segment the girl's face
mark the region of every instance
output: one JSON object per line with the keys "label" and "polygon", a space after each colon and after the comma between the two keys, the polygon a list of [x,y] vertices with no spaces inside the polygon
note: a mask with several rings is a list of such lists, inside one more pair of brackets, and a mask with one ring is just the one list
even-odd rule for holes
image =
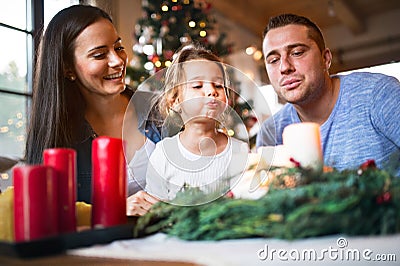
{"label": "girl's face", "polygon": [[96,94],[109,95],[118,94],[125,89],[125,75],[126,71],[127,55],[119,37],[112,23],[106,19],[102,19],[89,26],[79,34],[75,41],[74,62],[74,73],[77,77],[78,84],[83,94],[88,95]]}
{"label": "girl's face", "polygon": [[178,104],[181,111],[181,116],[185,122],[189,120],[209,118],[217,119],[222,114],[226,107],[227,99],[224,84],[224,76],[221,67],[216,62],[204,60],[192,60],[183,64],[183,69],[186,82],[181,85],[175,104]]}

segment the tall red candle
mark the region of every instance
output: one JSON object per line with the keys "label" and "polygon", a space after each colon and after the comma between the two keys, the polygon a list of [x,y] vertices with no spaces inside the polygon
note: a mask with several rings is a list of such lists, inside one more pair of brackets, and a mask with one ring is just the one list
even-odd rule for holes
{"label": "tall red candle", "polygon": [[57,175],[54,169],[49,166],[37,165],[18,166],[13,169],[14,201],[14,227],[15,239],[17,242],[28,241],[53,236],[58,234],[58,214]]}
{"label": "tall red candle", "polygon": [[52,166],[56,170],[58,177],[58,186],[59,208],[58,207],[59,215],[59,233],[66,233],[76,231],[76,201],[77,195],[76,182],[76,151],[72,149],[62,148],[55,148],[53,149],[46,149],[43,153],[43,159],[44,165]]}
{"label": "tall red candle", "polygon": [[127,223],[126,212],[126,163],[123,151],[124,142],[120,139],[107,137],[97,137],[92,144],[92,226],[95,228],[107,227]]}

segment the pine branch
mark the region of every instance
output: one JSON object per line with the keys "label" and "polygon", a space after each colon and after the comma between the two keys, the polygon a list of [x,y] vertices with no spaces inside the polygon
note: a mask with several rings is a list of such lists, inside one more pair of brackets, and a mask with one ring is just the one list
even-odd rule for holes
{"label": "pine branch", "polygon": [[[183,207],[161,203],[155,206],[150,213],[138,219],[138,232],[143,231],[144,235],[158,232],[162,232],[188,240],[214,240],[256,237],[266,237],[290,239],[311,237],[334,234],[363,235],[374,235],[400,233],[400,179],[383,170],[367,166],[354,171],[333,171],[318,175],[306,170],[297,168],[283,169],[270,185],[268,193],[258,200],[252,200],[221,198],[207,204],[189,207]],[[201,192],[188,190],[178,197],[201,197]],[[283,186],[288,179],[294,178],[294,186],[287,187]]]}

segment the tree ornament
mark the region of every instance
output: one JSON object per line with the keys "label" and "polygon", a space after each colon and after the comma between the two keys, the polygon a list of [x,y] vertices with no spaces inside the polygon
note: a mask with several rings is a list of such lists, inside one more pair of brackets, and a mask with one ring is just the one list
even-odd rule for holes
{"label": "tree ornament", "polygon": [[141,67],[141,63],[140,59],[137,55],[133,55],[129,65],[133,68],[136,69],[140,69]]}
{"label": "tree ornament", "polygon": [[208,37],[208,42],[213,45],[217,43],[218,39],[218,36],[215,34],[210,34]]}
{"label": "tree ornament", "polygon": [[171,24],[175,24],[177,20],[175,16],[171,16],[169,19],[169,21]]}
{"label": "tree ornament", "polygon": [[159,57],[156,55],[149,55],[148,58],[151,62],[155,63],[155,62],[159,61]]}
{"label": "tree ornament", "polygon": [[185,33],[184,36],[180,37],[180,39],[179,39],[182,45],[185,45],[191,42],[192,40],[192,39],[189,34]]}
{"label": "tree ornament", "polygon": [[161,38],[165,36],[167,33],[168,35],[169,30],[170,30],[168,26],[167,25],[163,25],[160,29],[160,36]]}
{"label": "tree ornament", "polygon": [[164,53],[164,57],[167,59],[172,59],[174,52],[171,50],[165,50]]}
{"label": "tree ornament", "polygon": [[140,36],[140,35],[142,31],[142,29],[140,25],[138,24],[135,25],[134,35],[136,36]]}
{"label": "tree ornament", "polygon": [[207,6],[207,4],[205,0],[196,0],[192,1],[194,2],[194,7],[198,9],[205,9]]}
{"label": "tree ornament", "polygon": [[138,43],[137,43],[133,45],[133,48],[132,48],[135,54],[142,54],[143,52],[143,45],[140,43],[142,42]]}
{"label": "tree ornament", "polygon": [[182,10],[182,5],[174,5],[176,6],[172,6],[171,10],[174,11],[178,11]]}
{"label": "tree ornament", "polygon": [[162,17],[159,13],[153,13],[152,15],[151,13],[151,18],[156,21],[160,20]]}
{"label": "tree ornament", "polygon": [[145,44],[150,43],[152,42],[154,34],[154,28],[151,26],[144,26],[143,29],[142,35],[144,38],[144,40]]}

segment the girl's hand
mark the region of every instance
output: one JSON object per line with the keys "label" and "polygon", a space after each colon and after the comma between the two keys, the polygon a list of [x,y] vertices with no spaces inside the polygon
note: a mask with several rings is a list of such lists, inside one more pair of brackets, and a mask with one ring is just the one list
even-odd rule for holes
{"label": "girl's hand", "polygon": [[153,205],[159,201],[160,200],[152,196],[146,192],[142,190],[140,191],[139,191],[133,195],[127,198],[127,216],[141,216],[147,213]]}

